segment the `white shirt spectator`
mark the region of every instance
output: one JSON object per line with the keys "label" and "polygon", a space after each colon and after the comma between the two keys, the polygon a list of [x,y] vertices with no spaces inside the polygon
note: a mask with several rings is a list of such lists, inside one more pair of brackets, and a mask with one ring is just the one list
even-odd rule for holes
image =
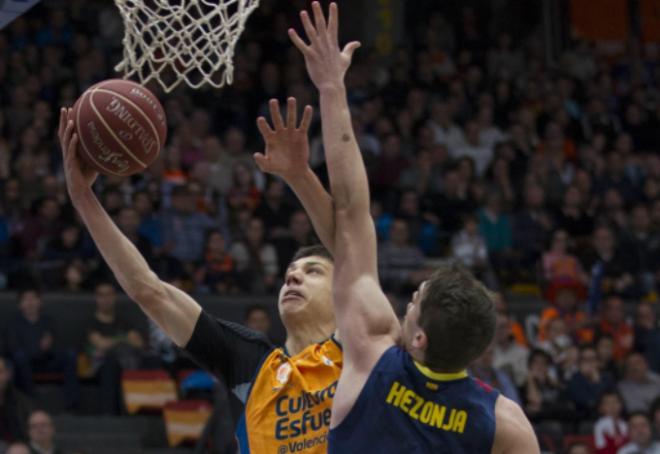
{"label": "white shirt spectator", "polygon": [[648,447],[644,448],[641,447],[635,443],[631,442],[622,447],[616,454],[660,454],[660,442],[652,442]]}
{"label": "white shirt spectator", "polygon": [[594,442],[597,449],[601,449],[605,448],[609,445],[608,440],[612,440],[621,437],[627,437],[628,433],[628,427],[626,422],[621,419],[615,419],[610,416],[605,416],[598,419],[594,426]]}

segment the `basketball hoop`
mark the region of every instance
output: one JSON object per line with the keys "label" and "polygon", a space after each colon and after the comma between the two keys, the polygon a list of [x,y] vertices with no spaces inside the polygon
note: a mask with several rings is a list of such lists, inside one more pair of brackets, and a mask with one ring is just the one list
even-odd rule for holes
{"label": "basketball hoop", "polygon": [[123,72],[124,79],[135,75],[143,85],[153,80],[158,82],[167,93],[183,82],[195,89],[207,84],[217,88],[232,83],[234,49],[249,16],[259,4],[258,0],[115,0],[123,20],[125,29],[123,41],[124,49],[122,61],[115,67],[116,71]]}

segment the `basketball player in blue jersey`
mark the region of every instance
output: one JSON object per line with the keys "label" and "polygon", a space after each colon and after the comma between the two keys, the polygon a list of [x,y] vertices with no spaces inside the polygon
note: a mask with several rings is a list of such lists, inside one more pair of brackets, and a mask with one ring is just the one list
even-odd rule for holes
{"label": "basketball player in blue jersey", "polygon": [[439,268],[414,294],[401,327],[379,284],[377,270],[377,246],[374,225],[369,212],[369,191],[366,173],[353,131],[343,78],[359,43],[353,42],[340,49],[338,45],[338,6],[331,4],[327,23],[319,3],[313,3],[314,24],[306,12],[300,14],[309,45],[293,30],[289,31],[291,39],[304,56],[309,75],[319,91],[324,143],[335,219],[335,259],[333,294],[337,327],[342,336],[344,349],[344,365],[333,404],[329,445],[329,453],[454,453],[536,454],[539,449],[533,430],[520,407],[490,387],[468,376],[466,368],[491,342],[495,327],[495,312],[490,293],[468,272],[456,266]]}

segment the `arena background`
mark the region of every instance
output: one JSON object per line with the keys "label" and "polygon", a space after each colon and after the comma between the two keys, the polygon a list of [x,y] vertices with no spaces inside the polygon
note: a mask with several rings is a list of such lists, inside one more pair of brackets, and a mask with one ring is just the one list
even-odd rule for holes
{"label": "arena background", "polygon": [[[381,280],[397,311],[402,311],[408,294],[438,262],[460,260],[500,294],[497,342],[471,370],[521,404],[534,424],[545,453],[617,452],[607,435],[600,400],[618,391],[622,425],[630,413],[645,412],[655,441],[660,434],[660,331],[656,321],[660,259],[660,5],[656,0],[431,1],[340,0],[341,36],[363,42],[346,80],[356,130],[369,172],[374,202],[372,210],[379,236]],[[231,452],[232,405],[221,387],[201,375],[180,374],[195,368],[150,327],[138,307],[119,293],[117,312],[143,336],[145,361],[123,369],[166,370],[165,374],[124,375],[135,395],[150,393],[138,383],[174,382],[178,399],[215,402],[216,414],[203,434],[167,448],[168,416],[159,409],[143,409],[131,415],[119,396],[120,414],[101,414],[102,389],[89,361],[86,334],[94,314],[97,285],[113,279],[68,202],[55,133],[60,105],[71,105],[89,85],[117,75],[112,68],[121,58],[122,23],[113,2],[92,0],[45,0],[0,30],[0,354],[20,364],[18,292],[26,288],[39,288],[44,316],[53,324],[53,352],[75,361],[81,394],[74,406],[69,405],[64,374],[49,365],[30,372],[36,382],[25,408],[41,407],[53,415],[56,441],[65,453]],[[162,277],[191,293],[212,314],[265,329],[276,343],[285,335],[276,313],[276,294],[284,270],[296,247],[315,242],[308,220],[286,186],[257,172],[250,155],[263,147],[254,121],[271,97],[297,96],[299,103],[317,104],[317,96],[285,29],[299,26],[297,13],[307,2],[263,0],[249,22],[236,50],[234,84],[220,89],[157,91],[169,118],[168,142],[159,161],[144,173],[125,180],[102,177],[94,186],[108,211]],[[17,418],[26,437],[31,434],[23,415],[0,400],[0,447],[19,436],[7,421]],[[310,136],[313,168],[325,179],[319,117],[315,119]],[[16,367],[13,383],[0,382],[0,397],[15,385],[25,388]],[[176,229],[177,219],[185,219],[186,229]]]}

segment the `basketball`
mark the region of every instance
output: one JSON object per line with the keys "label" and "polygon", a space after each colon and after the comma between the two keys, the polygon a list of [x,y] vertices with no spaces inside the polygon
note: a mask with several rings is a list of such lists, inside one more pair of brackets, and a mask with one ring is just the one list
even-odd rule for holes
{"label": "basketball", "polygon": [[92,86],[83,93],[74,105],[74,124],[79,138],[78,155],[86,164],[103,174],[119,176],[129,176],[145,169],[156,159],[166,140],[167,130],[165,112],[158,99],[145,87],[132,81],[117,79],[109,79]]}

